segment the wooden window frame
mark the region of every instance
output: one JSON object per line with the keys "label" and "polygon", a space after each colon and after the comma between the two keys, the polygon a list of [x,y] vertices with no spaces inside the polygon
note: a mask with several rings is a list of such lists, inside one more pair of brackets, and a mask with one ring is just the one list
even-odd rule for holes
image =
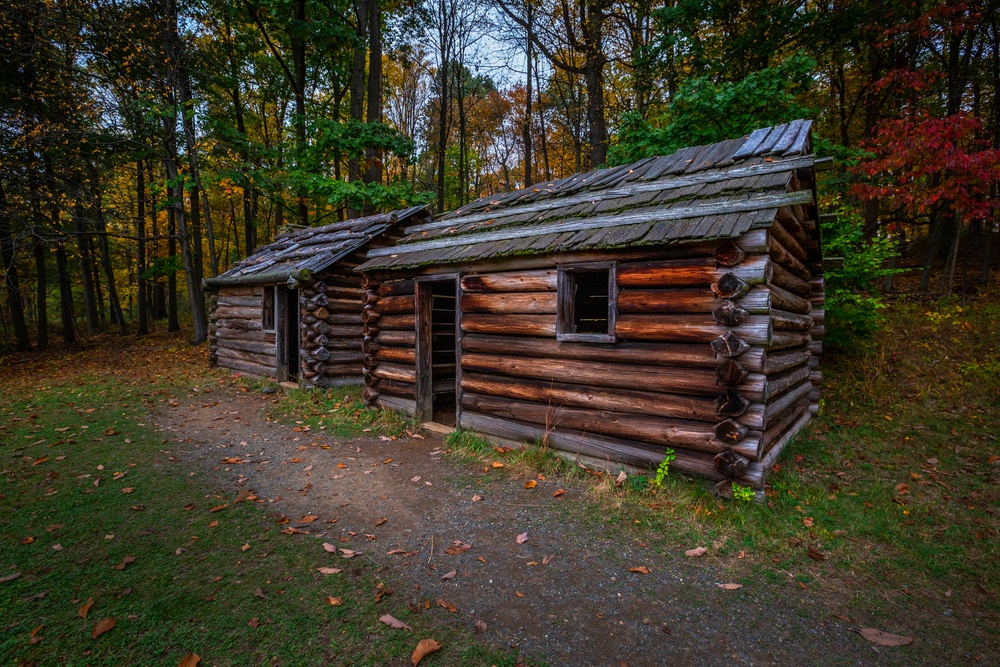
{"label": "wooden window frame", "polygon": [[[618,294],[616,261],[605,261],[603,262],[594,262],[557,265],[557,341],[565,342],[616,343],[617,298]],[[578,333],[572,332],[574,316],[574,303],[572,291],[572,273],[603,271],[608,271],[608,333]]]}
{"label": "wooden window frame", "polygon": [[[262,331],[265,333],[275,333],[277,329],[277,301],[276,286],[272,285],[264,285],[262,289],[261,300]],[[264,316],[267,310],[266,305],[266,300],[269,293],[271,300],[271,319],[270,328],[268,328],[266,320]]]}

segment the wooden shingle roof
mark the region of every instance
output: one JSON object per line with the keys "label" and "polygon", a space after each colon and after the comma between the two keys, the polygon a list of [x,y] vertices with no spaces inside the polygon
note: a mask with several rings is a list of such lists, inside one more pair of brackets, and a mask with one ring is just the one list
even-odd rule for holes
{"label": "wooden shingle roof", "polygon": [[667,156],[646,159],[633,164],[579,174],[508,193],[483,198],[428,223],[410,226],[395,246],[369,249],[368,259],[358,270],[410,268],[423,265],[458,263],[512,255],[526,255],[731,238],[772,223],[778,207],[812,203],[811,191],[787,192],[793,171],[813,166],[810,121],[799,120],[773,127],[760,129],[745,137],[703,146],[685,148]]}
{"label": "wooden shingle roof", "polygon": [[218,277],[204,280],[208,288],[238,284],[265,284],[306,279],[313,273],[324,270],[365,245],[399,223],[429,219],[428,205],[421,205],[388,213],[369,216],[296,231],[279,237],[276,241],[257,250],[254,254],[238,263]]}

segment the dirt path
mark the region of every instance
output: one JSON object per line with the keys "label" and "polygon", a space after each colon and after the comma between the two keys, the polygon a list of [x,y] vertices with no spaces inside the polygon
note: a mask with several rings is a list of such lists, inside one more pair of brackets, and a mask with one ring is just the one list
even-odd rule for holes
{"label": "dirt path", "polygon": [[[385,568],[387,579],[406,582],[386,599],[388,612],[405,608],[440,615],[471,628],[478,621],[485,622],[484,642],[515,649],[554,665],[858,665],[911,663],[915,656],[869,645],[817,599],[790,594],[788,587],[761,581],[732,592],[716,586],[727,579],[710,565],[685,559],[682,548],[663,556],[629,529],[609,526],[587,512],[583,487],[567,486],[567,494],[554,499],[555,483],[543,480],[529,493],[523,488],[524,480],[496,479],[481,484],[483,469],[441,457],[442,441],[429,433],[423,440],[382,441],[377,437],[348,440],[328,437],[321,431],[294,431],[294,423],[276,423],[265,419],[272,398],[226,390],[212,392],[210,402],[168,406],[156,421],[184,451],[183,458],[203,470],[222,493],[245,489],[270,500],[269,509],[292,520],[283,526],[310,532],[288,538],[330,543],[358,551]],[[441,598],[457,606],[457,614],[424,610],[425,601]],[[444,552],[456,540],[472,547],[454,556]],[[236,465],[220,463],[231,456],[253,462]],[[651,574],[631,573],[630,567],[650,567]],[[319,517],[311,523],[295,522],[306,514]],[[525,532],[528,540],[519,546],[515,538]],[[416,554],[388,556],[393,549]]]}

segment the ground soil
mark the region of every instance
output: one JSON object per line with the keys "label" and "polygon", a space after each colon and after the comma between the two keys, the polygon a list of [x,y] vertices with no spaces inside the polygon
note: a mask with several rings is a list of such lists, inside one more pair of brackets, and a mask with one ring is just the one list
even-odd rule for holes
{"label": "ground soil", "polygon": [[[555,499],[556,483],[545,480],[528,492],[522,479],[483,470],[482,465],[440,454],[445,445],[438,435],[387,441],[374,436],[344,440],[317,430],[303,431],[288,419],[267,420],[274,396],[228,388],[162,409],[157,426],[168,432],[174,453],[222,494],[248,490],[267,501],[268,510],[291,519],[281,529],[296,527],[310,534],[293,533],[287,539],[316,541],[317,565],[341,566],[348,562],[322,551],[322,542],[363,552],[387,581],[402,582],[387,600],[386,611],[408,607],[472,628],[477,621],[486,623],[483,642],[521,652],[530,664],[569,665],[829,665],[920,664],[914,649],[877,648],[860,637],[855,626],[833,616],[847,601],[805,591],[799,594],[786,582],[753,581],[737,591],[718,588],[729,577],[709,562],[687,559],[682,550],[698,545],[677,545],[676,553],[662,553],[634,530],[606,525],[585,500],[585,484],[566,485],[567,493]],[[456,539],[472,548],[455,556],[444,552]],[[435,606],[438,597],[458,607],[455,615]],[[231,456],[252,462],[236,465],[220,463]],[[650,568],[649,575],[628,571],[638,565]],[[319,517],[311,523],[297,522],[305,514]],[[410,555],[387,555],[392,549],[418,553]],[[519,546],[515,538],[525,532],[528,540]]]}

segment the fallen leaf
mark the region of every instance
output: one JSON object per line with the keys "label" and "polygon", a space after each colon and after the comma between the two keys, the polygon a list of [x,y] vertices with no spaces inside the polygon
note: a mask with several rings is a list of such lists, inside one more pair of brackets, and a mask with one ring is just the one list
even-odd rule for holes
{"label": "fallen leaf", "polygon": [[214,507],[209,510],[211,514],[212,513],[218,512],[224,509],[228,506],[228,503],[225,503]]}
{"label": "fallen leaf", "polygon": [[401,549],[395,549],[387,552],[387,555],[400,555],[406,557],[416,555],[419,551],[408,551]]}
{"label": "fallen leaf", "polygon": [[336,465],[336,468],[341,469],[346,469],[347,467],[347,465],[342,462],[338,462]]}
{"label": "fallen leaf", "polygon": [[333,606],[342,606],[343,602],[342,598],[338,597],[328,596],[326,598],[327,603]]}
{"label": "fallen leaf", "polygon": [[471,549],[472,545],[464,543],[458,540],[453,540],[450,547],[445,550],[445,553],[452,555],[457,555],[462,553]]}
{"label": "fallen leaf", "polygon": [[218,520],[214,520],[208,524],[208,527],[211,528],[217,527],[219,525],[219,521]]}
{"label": "fallen leaf", "polygon": [[342,568],[320,567],[316,568],[318,572],[325,575],[336,574],[342,572]]}
{"label": "fallen leaf", "polygon": [[180,660],[178,667],[197,667],[201,660],[200,656],[191,652]]}
{"label": "fallen leaf", "polygon": [[46,532],[52,532],[56,530],[60,529],[64,527],[64,524],[51,524],[46,527]]}
{"label": "fallen leaf", "polygon": [[318,518],[316,515],[307,515],[300,518],[299,523],[310,523],[314,521]]}
{"label": "fallen leaf", "polygon": [[436,641],[430,638],[421,640],[411,656],[411,662],[414,667],[426,656],[441,649],[442,645]]}
{"label": "fallen leaf", "polygon": [[61,544],[57,543],[58,544],[55,544],[51,547],[53,551],[57,551],[58,552],[63,550],[64,548]]}
{"label": "fallen leaf", "polygon": [[896,647],[910,644],[913,640],[912,636],[904,636],[888,633],[877,629],[867,628],[860,628],[860,634],[867,640],[877,645],[885,647]]}
{"label": "fallen leaf", "polygon": [[412,630],[412,627],[389,614],[383,614],[378,620],[383,623],[394,629],[399,629]]}
{"label": "fallen leaf", "polygon": [[620,486],[624,484],[627,480],[627,475],[623,469],[617,477],[615,482],[616,486]]}
{"label": "fallen leaf", "polygon": [[452,570],[441,577],[442,580],[447,580],[451,579],[455,577],[458,571]]}
{"label": "fallen leaf", "polygon": [[505,465],[501,462],[493,462],[492,465],[493,468],[503,468],[504,466]]}
{"label": "fallen leaf", "polygon": [[259,627],[259,620],[257,617],[253,617],[248,623],[249,627],[255,628]]}
{"label": "fallen leaf", "polygon": [[457,613],[457,607],[452,603],[440,598],[436,600],[437,605],[446,609],[452,613]]}
{"label": "fallen leaf", "polygon": [[529,481],[525,483],[524,488],[529,489],[536,488],[537,484],[536,480],[532,479],[530,480]]}
{"label": "fallen leaf", "polygon": [[376,521],[374,525],[377,527],[382,525],[386,523],[388,521],[388,517],[382,517]]}
{"label": "fallen leaf", "polygon": [[555,555],[545,555],[542,560],[542,564],[545,565],[549,564],[553,559]]}
{"label": "fallen leaf", "polygon": [[519,598],[524,598],[525,596],[525,594],[518,590],[515,590],[515,595]]}
{"label": "fallen leaf", "polygon": [[482,620],[478,620],[474,626],[474,632],[485,632],[487,628],[487,624]]}
{"label": "fallen leaf", "polygon": [[724,590],[736,590],[742,588],[743,586],[742,584],[732,583],[721,583],[716,586]]}
{"label": "fallen leaf", "polygon": [[472,502],[478,502],[484,499],[481,496],[477,495],[473,495],[472,500]]}
{"label": "fallen leaf", "polygon": [[94,603],[94,600],[91,596],[78,610],[78,614],[81,619],[86,619],[89,612]]}
{"label": "fallen leaf", "polygon": [[29,536],[20,540],[20,543],[24,545],[30,544],[34,542],[35,541],[33,536]]}
{"label": "fallen leaf", "polygon": [[820,562],[826,560],[826,556],[813,547],[809,546],[807,552],[808,556],[815,561]]}
{"label": "fallen leaf", "polygon": [[559,497],[567,493],[568,492],[564,489],[559,489],[553,493],[553,497]]}
{"label": "fallen leaf", "polygon": [[516,543],[520,545],[524,543],[528,540],[528,536],[526,532],[525,533],[519,534],[516,538]]}
{"label": "fallen leaf", "polygon": [[261,599],[268,600],[267,595],[263,592],[262,588],[259,587],[255,589],[253,593],[254,597],[257,597]]}
{"label": "fallen leaf", "polygon": [[245,552],[251,548],[249,544],[250,543],[246,543],[241,547],[241,551]]}
{"label": "fallen leaf", "polygon": [[693,558],[701,557],[707,553],[707,548],[702,546],[689,550],[685,551],[685,555],[688,557]]}
{"label": "fallen leaf", "polygon": [[20,577],[22,573],[17,572],[9,575],[3,576],[5,577],[0,577],[0,583],[6,583],[14,580]]}
{"label": "fallen leaf", "polygon": [[634,567],[628,571],[643,574],[648,574],[651,572],[649,568],[645,566],[640,566]]}
{"label": "fallen leaf", "polygon": [[94,639],[114,628],[116,624],[115,618],[109,617],[99,621],[94,627],[91,636]]}
{"label": "fallen leaf", "polygon": [[127,566],[136,561],[136,557],[130,555],[126,555],[121,563],[113,567],[113,569],[120,570],[124,570]]}
{"label": "fallen leaf", "polygon": [[195,505],[194,503],[189,503],[185,505],[183,509],[186,511],[190,511],[190,510],[194,509]]}
{"label": "fallen leaf", "polygon": [[807,518],[803,518],[803,522],[804,526],[809,527],[813,527],[814,525],[814,519],[811,517],[805,517]]}
{"label": "fallen leaf", "polygon": [[40,465],[48,461],[49,457],[48,456],[44,456],[35,460],[32,465],[35,466]]}
{"label": "fallen leaf", "polygon": [[337,551],[337,547],[332,544],[326,542],[322,544],[322,546],[324,550],[330,553],[336,553]]}
{"label": "fallen leaf", "polygon": [[339,550],[343,558],[348,559],[352,558],[358,555],[362,554],[362,552],[348,549],[340,548]]}

